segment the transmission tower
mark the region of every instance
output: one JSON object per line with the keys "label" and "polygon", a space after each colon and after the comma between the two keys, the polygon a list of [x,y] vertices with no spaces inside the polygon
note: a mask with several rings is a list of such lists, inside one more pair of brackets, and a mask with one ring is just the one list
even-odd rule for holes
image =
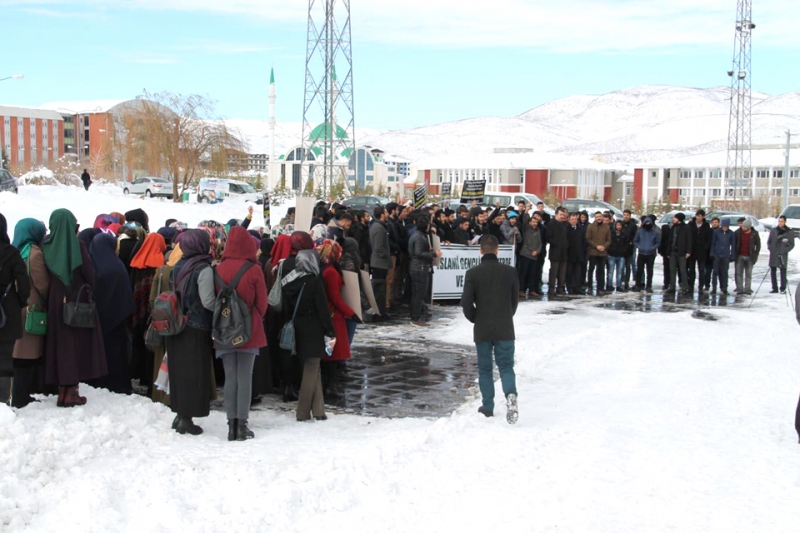
{"label": "transmission tower", "polygon": [[330,186],[340,179],[347,180],[349,159],[355,148],[350,0],[309,0],[302,138],[306,183],[311,180],[313,186],[322,185],[323,194],[327,195]]}
{"label": "transmission tower", "polygon": [[736,26],[732,67],[727,73],[731,79],[731,88],[727,167],[724,189],[726,206],[728,199],[728,190],[732,188],[734,204],[743,200],[745,189],[752,185],[751,142],[752,129],[751,122],[752,101],[751,96],[751,46],[752,30],[756,27],[752,20],[752,0],[738,0]]}

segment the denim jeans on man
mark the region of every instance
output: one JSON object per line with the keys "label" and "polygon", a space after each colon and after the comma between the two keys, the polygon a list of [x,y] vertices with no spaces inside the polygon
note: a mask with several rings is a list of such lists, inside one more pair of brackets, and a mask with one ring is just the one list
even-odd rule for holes
{"label": "denim jeans on man", "polygon": [[484,409],[494,411],[494,401],[495,391],[493,369],[493,359],[495,360],[499,371],[503,392],[506,397],[510,394],[517,394],[515,380],[514,363],[515,343],[514,339],[505,341],[485,341],[476,343],[478,359],[479,385]]}
{"label": "denim jeans on man", "polygon": [[[613,256],[609,256],[607,259],[608,269],[606,285],[609,291],[614,287],[620,288],[622,284],[623,271],[625,267],[626,259],[624,256],[617,257]],[[613,283],[615,278],[616,278],[616,284]],[[616,277],[615,275],[615,268],[616,270]]]}

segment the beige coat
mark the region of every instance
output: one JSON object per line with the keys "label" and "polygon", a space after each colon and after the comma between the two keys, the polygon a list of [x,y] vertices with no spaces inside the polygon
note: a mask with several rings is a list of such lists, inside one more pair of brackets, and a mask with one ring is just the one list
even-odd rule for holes
{"label": "beige coat", "polygon": [[[30,249],[29,262],[29,277],[31,288],[28,306],[36,305],[38,310],[45,310],[50,283],[50,276],[46,266],[42,250],[34,244]],[[45,337],[23,333],[23,337],[16,341],[13,352],[13,358],[31,360],[39,359],[44,355]],[[27,307],[22,309],[22,322],[24,326],[27,314]]]}

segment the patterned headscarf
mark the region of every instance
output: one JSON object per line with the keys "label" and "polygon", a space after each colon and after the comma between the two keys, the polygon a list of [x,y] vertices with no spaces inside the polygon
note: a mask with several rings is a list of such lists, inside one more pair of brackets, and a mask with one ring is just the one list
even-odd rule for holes
{"label": "patterned headscarf", "polygon": [[320,258],[320,262],[324,265],[337,264],[342,255],[342,247],[336,242],[327,238],[322,244],[317,246],[316,250],[318,253]]}
{"label": "patterned headscarf", "polygon": [[323,224],[316,224],[311,230],[311,237],[314,242],[315,246],[320,246],[327,238],[328,232],[327,227]]}

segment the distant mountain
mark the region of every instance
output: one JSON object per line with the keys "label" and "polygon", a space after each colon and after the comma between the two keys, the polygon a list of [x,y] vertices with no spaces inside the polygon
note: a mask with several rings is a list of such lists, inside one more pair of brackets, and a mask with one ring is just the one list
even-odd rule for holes
{"label": "distant mountain", "polygon": [[[497,147],[525,147],[541,151],[600,158],[609,162],[630,164],[725,150],[727,146],[730,89],[726,87],[703,89],[674,86],[655,85],[634,87],[598,96],[581,95],[562,98],[544,104],[514,117],[482,117],[404,130],[387,131],[357,130],[356,143],[371,145],[412,160],[447,154],[490,153]],[[774,96],[753,92],[752,126],[754,143],[778,143],[784,140],[786,130],[800,131],[800,92]],[[268,123],[260,121],[228,121],[250,140],[252,151],[267,151],[269,143]],[[278,124],[276,138],[279,153],[298,143],[300,138],[300,124]]]}

